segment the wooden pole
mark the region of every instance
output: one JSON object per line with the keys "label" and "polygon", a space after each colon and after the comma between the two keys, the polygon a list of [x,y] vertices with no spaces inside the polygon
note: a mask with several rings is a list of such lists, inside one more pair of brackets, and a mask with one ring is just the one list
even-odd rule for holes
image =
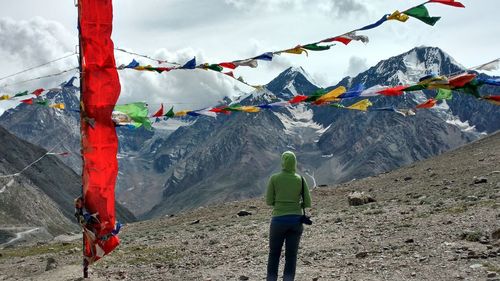
{"label": "wooden pole", "polygon": [[[83,73],[83,66],[82,68],[83,60],[82,44],[81,31],[80,22],[81,4],[81,0],[76,0],[76,4],[78,8],[78,21],[77,26],[78,24],[79,46],[78,45],[79,53],[79,61],[80,83],[80,124],[84,122],[83,118],[82,97],[84,84]],[[88,278],[88,269],[89,263],[85,256],[85,235],[82,230],[82,250],[83,264],[82,262],[83,270],[83,278]],[[82,193],[81,198],[84,199],[83,192],[83,181],[82,183]],[[82,167],[83,165],[83,153],[81,153],[82,157]],[[82,181],[83,179],[83,168],[82,170]],[[82,142],[82,136],[79,141]],[[80,148],[83,149],[83,147]]]}

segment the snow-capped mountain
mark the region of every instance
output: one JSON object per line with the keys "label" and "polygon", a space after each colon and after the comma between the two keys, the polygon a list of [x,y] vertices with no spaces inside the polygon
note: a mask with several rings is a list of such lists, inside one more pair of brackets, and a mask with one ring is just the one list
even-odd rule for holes
{"label": "snow-capped mountain", "polygon": [[[280,156],[283,151],[292,150],[297,153],[300,172],[311,185],[339,183],[384,172],[444,152],[500,129],[500,115],[498,107],[464,94],[454,94],[453,99],[429,110],[418,111],[416,116],[405,117],[393,112],[358,112],[323,106],[312,106],[302,105],[263,111],[257,114],[234,113],[230,116],[221,115],[216,118],[202,117],[191,119],[173,132],[118,129],[120,144],[119,161],[120,165],[117,199],[137,214],[152,217],[176,212],[208,204],[262,195],[269,175],[279,170]],[[463,70],[462,66],[438,48],[420,47],[381,62],[355,77],[346,77],[337,84],[348,88],[361,84],[367,88],[377,85],[391,86],[416,82],[421,77],[430,73],[448,74]],[[286,100],[298,94],[310,94],[319,89],[302,68],[289,68],[266,85],[265,89],[256,91],[243,96],[237,103],[248,104]],[[4,124],[13,132],[29,140],[30,134],[18,128],[41,126],[41,120],[65,120],[51,128],[44,127],[45,132],[70,132],[67,118],[78,120],[64,112],[56,116],[38,116],[27,113],[34,107],[22,106],[0,118],[0,124]],[[383,97],[371,99],[375,107],[389,106],[412,107],[432,96],[433,92],[412,92],[401,97]],[[77,137],[73,151],[80,150]],[[349,104],[358,101],[354,99],[342,103]],[[490,91],[489,87],[483,87],[486,92]]]}

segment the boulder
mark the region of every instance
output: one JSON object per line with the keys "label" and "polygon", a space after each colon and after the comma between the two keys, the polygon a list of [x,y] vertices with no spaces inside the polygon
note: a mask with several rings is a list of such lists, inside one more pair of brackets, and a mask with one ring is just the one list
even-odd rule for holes
{"label": "boulder", "polygon": [[357,206],[362,205],[373,202],[376,202],[376,200],[371,196],[362,192],[355,191],[355,192],[350,193],[348,196],[348,202],[350,206]]}

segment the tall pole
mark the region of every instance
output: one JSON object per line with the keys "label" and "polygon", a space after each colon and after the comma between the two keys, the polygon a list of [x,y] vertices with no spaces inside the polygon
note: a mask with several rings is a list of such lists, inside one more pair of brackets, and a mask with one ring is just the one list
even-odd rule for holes
{"label": "tall pole", "polygon": [[[77,0],[78,20],[77,27],[78,25],[78,31],[79,43],[78,47],[79,55],[79,63],[80,85],[80,101],[79,105],[80,109],[80,132],[83,130],[81,128],[83,120],[83,116],[82,99],[84,83],[83,75],[83,66],[82,68],[83,63],[82,40],[80,24],[81,1]],[[82,230],[82,250],[83,264],[82,262],[83,270],[83,278],[88,278],[88,261],[85,256],[85,239],[84,235],[86,234]],[[81,144],[82,166],[84,160],[82,150],[82,146]],[[83,182],[82,185],[82,193],[81,198],[83,198]],[[80,135],[80,143],[82,143],[81,132]],[[83,177],[83,168],[82,170],[82,179]]]}

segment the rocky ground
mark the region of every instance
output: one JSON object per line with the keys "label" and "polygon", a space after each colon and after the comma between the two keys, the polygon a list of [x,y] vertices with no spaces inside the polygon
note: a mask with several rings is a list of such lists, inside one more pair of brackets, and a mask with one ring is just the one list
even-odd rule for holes
{"label": "rocky ground", "polygon": [[[305,228],[298,260],[297,280],[500,280],[500,133],[443,155],[388,173],[335,186],[320,187],[313,191],[314,206],[312,213],[314,224]],[[263,204],[262,198],[202,208],[175,216],[129,224],[121,232],[122,245],[116,250],[90,268],[91,280],[265,280],[270,209]],[[0,280],[75,280],[81,276],[81,241],[55,242],[43,244],[10,247],[0,250]],[[356,190],[372,197],[377,201],[358,206],[349,205],[347,197]],[[243,209],[252,215],[237,216]]]}

